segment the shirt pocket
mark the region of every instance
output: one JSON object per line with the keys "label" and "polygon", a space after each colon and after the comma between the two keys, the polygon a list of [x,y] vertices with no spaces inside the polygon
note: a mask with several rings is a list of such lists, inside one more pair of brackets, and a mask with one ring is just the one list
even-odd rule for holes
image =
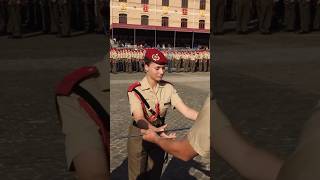
{"label": "shirt pocket", "polygon": [[171,106],[171,102],[169,98],[168,100],[165,100],[161,102],[161,105],[163,109],[163,111],[167,111],[167,109]]}

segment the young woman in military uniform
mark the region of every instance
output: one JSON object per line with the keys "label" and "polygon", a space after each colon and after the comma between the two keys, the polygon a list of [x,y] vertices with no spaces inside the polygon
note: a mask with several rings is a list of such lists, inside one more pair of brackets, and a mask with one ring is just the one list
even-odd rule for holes
{"label": "young woman in military uniform", "polygon": [[175,108],[187,118],[193,120],[197,119],[198,112],[184,104],[173,85],[172,84],[162,80],[165,72],[165,65],[167,64],[167,60],[159,50],[151,48],[145,50],[144,67],[146,74],[142,81],[130,85],[128,89],[128,95],[131,114],[133,121],[129,128],[129,136],[135,136],[128,139],[128,170],[129,180],[143,179],[144,180],[156,180],[160,179],[161,174],[164,161],[165,161],[165,152],[157,145],[143,140],[141,136],[135,137],[140,134],[140,129],[148,129],[159,133],[161,137],[174,138],[176,134],[170,134],[168,135],[162,132],[166,126],[164,120],[167,110],[170,106]]}

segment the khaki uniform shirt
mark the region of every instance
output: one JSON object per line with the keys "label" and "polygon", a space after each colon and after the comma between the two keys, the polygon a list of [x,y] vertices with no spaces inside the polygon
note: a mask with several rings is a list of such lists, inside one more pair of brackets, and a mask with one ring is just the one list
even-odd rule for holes
{"label": "khaki uniform shirt", "polygon": [[[169,83],[164,82],[160,82],[158,83],[156,89],[154,94],[154,92],[150,86],[146,77],[145,76],[141,82],[140,80],[141,86],[135,88],[139,91],[149,104],[151,108],[155,111],[155,106],[157,102],[158,101],[159,101],[160,109],[160,116],[163,117],[166,115],[167,109],[171,106],[173,109],[176,105],[176,104],[182,101],[177,92],[175,88]],[[133,92],[128,92],[129,101],[130,105],[130,110],[132,116],[137,109],[141,109],[141,102],[136,96]],[[147,109],[148,116],[151,116],[151,114]]]}
{"label": "khaki uniform shirt", "polygon": [[168,52],[162,52],[165,57],[168,58],[167,55],[168,57],[167,53]]}
{"label": "khaki uniform shirt", "polygon": [[120,55],[121,59],[124,59],[125,57],[125,53],[122,51],[120,51]]}
{"label": "khaki uniform shirt", "polygon": [[190,60],[193,61],[195,61],[196,57],[195,59],[195,54],[191,54],[190,56]]}
{"label": "khaki uniform shirt", "polygon": [[[99,132],[98,133],[99,128],[94,121],[88,114],[80,105],[78,99],[79,95],[73,93],[69,96],[57,96],[57,102],[59,107],[60,115],[62,122],[62,129],[65,136],[65,144],[66,156],[68,168],[70,168],[73,160],[76,156],[85,151],[89,149],[96,149],[104,151],[104,146],[103,146]],[[107,76],[109,71],[107,69],[107,61],[101,61],[95,65],[98,69],[99,73],[99,77],[91,77],[87,79],[80,83],[80,85],[92,94],[104,108],[108,113],[109,107],[109,95],[107,90],[110,89]]]}
{"label": "khaki uniform shirt", "polygon": [[138,52],[136,51],[134,51],[134,57],[135,59],[139,59],[138,54]]}
{"label": "khaki uniform shirt", "polygon": [[174,58],[175,60],[179,60],[180,58],[180,54],[179,53],[175,53]]}
{"label": "khaki uniform shirt", "polygon": [[185,58],[184,56],[185,60],[189,60],[189,55],[187,54],[185,54]]}
{"label": "khaki uniform shirt", "polygon": [[115,52],[114,55],[114,59],[120,59],[119,56],[119,52]]}
{"label": "khaki uniform shirt", "polygon": [[187,54],[183,54],[183,60],[187,60]]}
{"label": "khaki uniform shirt", "polygon": [[116,54],[115,51],[110,51],[110,56],[113,60],[114,59],[116,58]]}
{"label": "khaki uniform shirt", "polygon": [[208,96],[205,101],[204,105],[199,113],[197,118],[194,124],[188,134],[187,137],[190,144],[197,153],[203,157],[206,158],[210,159],[210,97]]}

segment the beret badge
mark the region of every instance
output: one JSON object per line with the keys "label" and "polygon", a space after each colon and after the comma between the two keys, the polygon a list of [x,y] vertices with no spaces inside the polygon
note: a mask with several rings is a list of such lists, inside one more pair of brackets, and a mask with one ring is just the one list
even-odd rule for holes
{"label": "beret badge", "polygon": [[153,54],[152,57],[153,60],[156,61],[160,60],[160,58],[158,54]]}

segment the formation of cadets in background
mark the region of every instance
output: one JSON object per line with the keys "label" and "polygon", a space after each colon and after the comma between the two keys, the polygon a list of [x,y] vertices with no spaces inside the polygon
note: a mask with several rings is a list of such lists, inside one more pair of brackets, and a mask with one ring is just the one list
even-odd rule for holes
{"label": "formation of cadets in background", "polygon": [[[213,1],[213,31],[215,35],[224,34],[224,21],[227,19],[232,19],[236,21],[236,31],[240,34],[247,34],[249,31],[248,25],[250,20],[257,19],[259,24],[255,27],[263,34],[270,34],[274,28],[290,32],[293,31],[300,33],[308,33],[313,30],[314,31],[320,30],[320,0],[217,0]],[[232,18],[225,17],[225,15],[230,17]]]}
{"label": "formation of cadets in background", "polygon": [[7,35],[13,38],[21,38],[25,34],[36,32],[41,32],[45,33],[56,34],[61,37],[69,37],[72,31],[94,32],[100,33],[104,32],[104,16],[107,10],[106,1],[102,0],[0,0],[0,35]]}
{"label": "formation of cadets in background", "polygon": [[[176,73],[182,72],[194,72],[198,71],[203,72],[210,72],[210,53],[208,49],[195,50],[185,49],[173,50],[165,49],[160,51],[165,55],[168,60],[168,64],[167,69],[170,74],[174,69]],[[122,48],[112,48],[110,51],[110,71],[113,73],[122,72],[126,72],[130,73],[135,72],[144,72],[144,49]]]}

